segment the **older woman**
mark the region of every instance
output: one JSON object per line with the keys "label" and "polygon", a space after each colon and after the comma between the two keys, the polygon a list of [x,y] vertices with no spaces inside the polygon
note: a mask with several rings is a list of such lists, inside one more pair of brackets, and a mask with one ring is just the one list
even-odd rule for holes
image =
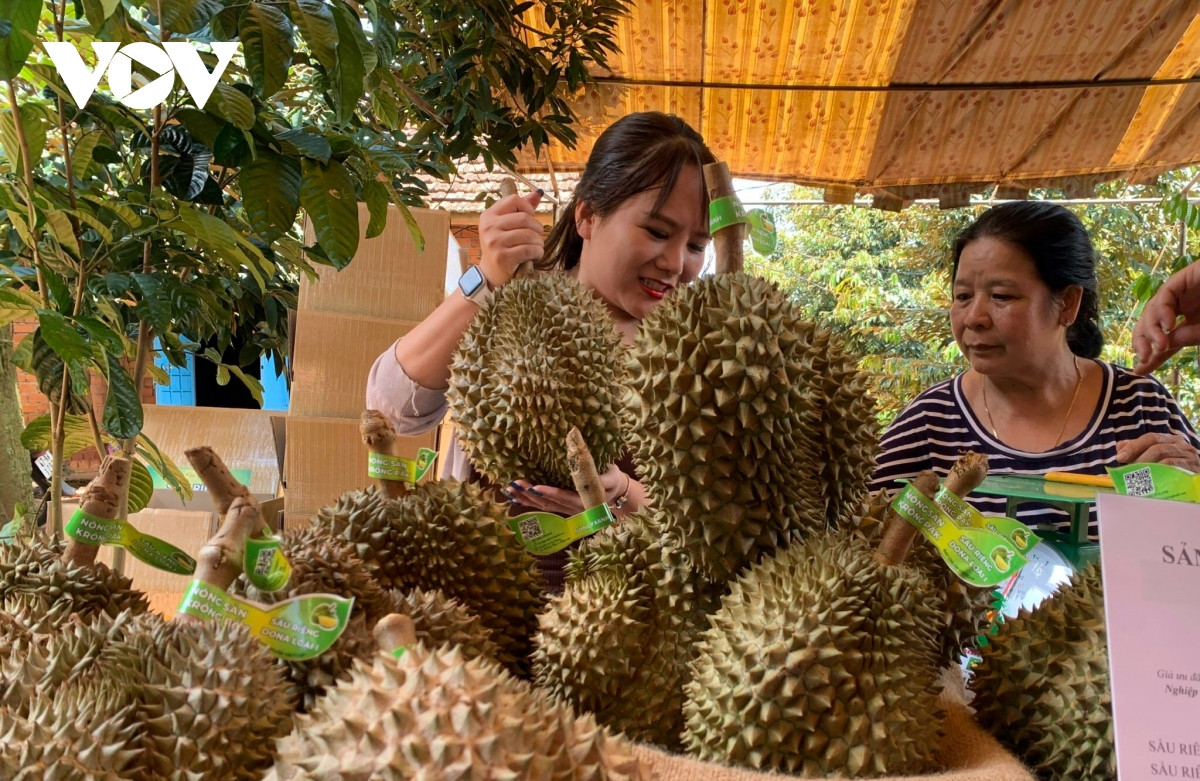
{"label": "older woman", "polygon": [[[1094,250],[1080,219],[1059,205],[1035,201],[1000,204],[984,213],[956,239],[953,254],[952,332],[971,369],[923,391],[898,417],[885,433],[872,487],[896,490],[900,478],[910,478],[926,468],[944,475],[963,450],[986,453],[992,474],[1039,474],[1055,470],[1103,475],[1105,467],[1132,462],[1162,462],[1200,471],[1200,439],[1167,390],[1154,378],[1136,376],[1123,368],[1097,360],[1104,342],[1099,324]],[[1036,506],[1020,510],[1020,519],[1030,525],[1067,523],[1067,516],[1057,509]],[[1003,514],[1003,498],[970,497],[981,512]],[[1094,513],[1090,533],[1096,536]]]}

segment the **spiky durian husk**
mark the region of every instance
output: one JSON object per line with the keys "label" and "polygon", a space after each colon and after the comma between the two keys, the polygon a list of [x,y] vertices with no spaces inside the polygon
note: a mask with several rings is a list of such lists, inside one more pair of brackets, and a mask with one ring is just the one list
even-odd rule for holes
{"label": "spiky durian husk", "polygon": [[573,486],[565,452],[565,438],[572,427],[578,427],[600,471],[619,457],[624,449],[619,418],[624,370],[621,340],[603,303],[590,290],[564,274],[544,274],[512,280],[499,290],[467,327],[451,365],[447,401],[462,447],[476,469],[499,485],[521,478],[536,484]]}
{"label": "spiky durian husk", "polygon": [[355,555],[368,566],[383,589],[397,588],[404,577],[395,554],[395,541],[393,525],[398,515],[398,500],[388,499],[373,486],[366,489],[350,491],[341,495],[333,506],[320,509],[312,525],[325,529],[336,537],[344,539],[353,546]]}
{"label": "spiky durian husk", "polygon": [[142,767],[148,779],[259,779],[273,757],[274,739],[291,731],[295,692],[285,676],[285,669],[271,652],[242,625],[221,621],[164,624],[152,633],[146,665],[147,681],[142,690],[139,717],[144,726]]}
{"label": "spiky durian husk", "polygon": [[634,514],[614,530],[607,530],[573,555],[564,594],[554,598],[541,618],[534,659],[536,682],[558,700],[595,715],[599,722],[632,738],[678,749],[683,725],[683,689],[692,647],[705,625],[705,617],[717,606],[720,592],[692,570],[690,561],[656,537],[657,517],[649,512]]}
{"label": "spiky durian husk", "polygon": [[[826,529],[829,512],[836,514],[848,497],[864,491],[874,456],[874,424],[848,360],[830,344],[830,337],[802,319],[799,311],[771,282],[738,273],[705,278],[679,290],[644,319],[630,354],[627,437],[640,471],[639,476],[654,506],[672,508],[663,530],[675,546],[687,553],[710,580],[721,584],[793,535]],[[849,383],[847,391],[832,387],[832,382]],[[836,478],[836,488],[824,485]]]}
{"label": "spiky durian husk", "polygon": [[1006,620],[981,650],[983,660],[971,681],[980,723],[1045,778],[1097,781],[1116,777],[1101,568],[1093,564],[1074,576],[1071,582],[1032,611],[1022,610],[1017,617]]}
{"label": "spiky durian husk", "polygon": [[372,666],[357,665],[351,681],[336,686],[311,715],[299,716],[297,728],[279,743],[279,755],[268,779],[291,781],[302,779],[369,779],[456,778],[461,779],[536,778],[554,781],[573,779],[638,779],[651,777],[622,740],[609,735],[588,716],[576,717],[568,708],[551,704],[543,693],[518,680],[487,659],[466,660],[457,646],[429,651],[421,643],[397,659],[384,653],[376,656]]}
{"label": "spiky durian husk", "polygon": [[[985,627],[993,598],[994,589],[971,586],[957,577],[939,554],[935,546],[922,535],[917,535],[905,560],[906,565],[918,568],[941,595],[940,602],[942,617],[942,627],[939,657],[944,664],[959,664],[965,648]],[[869,496],[858,509],[847,512],[838,523],[839,528],[853,530],[867,542],[876,544],[881,540],[888,517],[889,498],[886,492],[881,490]]]}
{"label": "spiky durian husk", "polygon": [[126,610],[136,613],[146,612],[150,606],[144,593],[132,587],[132,581],[99,562],[81,567],[67,565],[61,561],[62,543],[49,544],[36,540],[22,546],[0,546],[0,601],[23,600],[25,609],[62,618],[72,614],[85,618],[102,613],[112,617]]}
{"label": "spiky durian husk", "polygon": [[12,781],[72,781],[77,778],[97,781],[126,781],[134,771],[138,753],[134,738],[133,704],[127,705],[124,710],[106,715],[84,700],[67,703],[46,700],[36,703],[27,717],[20,717],[0,708],[0,777]]}
{"label": "spiky durian husk", "polygon": [[821,481],[825,491],[826,518],[831,528],[840,519],[860,505],[862,495],[874,472],[879,438],[879,427],[875,412],[875,403],[869,392],[870,384],[867,374],[859,370],[856,361],[848,355],[844,347],[826,331],[817,330],[817,343],[825,345],[826,364],[818,373],[824,386],[821,423],[826,454],[822,467]]}
{"label": "spiky durian husk", "polygon": [[413,621],[418,640],[428,647],[451,645],[459,647],[467,660],[482,657],[494,660],[498,658],[500,651],[487,627],[480,621],[479,616],[457,600],[447,597],[438,590],[427,590],[416,589],[406,592],[395,590],[389,593],[392,612],[409,616]]}
{"label": "spiky durian husk", "polygon": [[526,673],[538,614],[545,605],[542,581],[535,560],[519,542],[507,524],[506,506],[494,501],[477,486],[456,481],[437,481],[418,485],[399,502],[394,531],[393,553],[400,575],[397,589],[437,589],[477,614],[501,652],[498,661],[516,672]]}
{"label": "spiky durian husk", "polygon": [[930,590],[918,571],[876,563],[868,546],[852,538],[831,537],[795,544],[753,567],[736,582],[711,621],[692,663],[693,677],[687,687],[685,747],[702,758],[740,763],[756,768],[822,776],[836,773],[855,777],[891,774],[916,774],[935,769],[941,730],[935,686],[939,670],[935,654],[936,638],[928,626],[937,620],[937,612],[925,604]]}

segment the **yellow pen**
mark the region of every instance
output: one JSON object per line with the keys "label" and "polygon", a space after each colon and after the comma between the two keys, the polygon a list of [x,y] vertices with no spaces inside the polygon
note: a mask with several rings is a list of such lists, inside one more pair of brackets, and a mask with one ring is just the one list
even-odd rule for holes
{"label": "yellow pen", "polygon": [[1112,478],[1107,475],[1096,475],[1067,472],[1049,472],[1044,475],[1046,481],[1110,488],[1115,487]]}

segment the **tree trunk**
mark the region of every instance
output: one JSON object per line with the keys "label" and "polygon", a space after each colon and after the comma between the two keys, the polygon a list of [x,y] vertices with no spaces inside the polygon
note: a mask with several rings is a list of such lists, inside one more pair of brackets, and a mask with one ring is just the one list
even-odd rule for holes
{"label": "tree trunk", "polygon": [[28,453],[21,444],[20,435],[24,428],[24,419],[21,407],[17,379],[17,370],[12,361],[14,348],[12,325],[0,327],[0,525],[12,518],[15,505],[24,504],[30,519],[35,509],[32,496],[31,464]]}

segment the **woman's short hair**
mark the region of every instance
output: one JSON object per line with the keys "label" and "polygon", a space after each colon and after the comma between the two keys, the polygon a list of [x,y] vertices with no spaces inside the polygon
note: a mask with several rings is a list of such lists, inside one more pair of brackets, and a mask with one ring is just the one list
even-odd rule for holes
{"label": "woman's short hair", "polygon": [[[659,210],[669,196],[682,169],[689,164],[700,168],[716,159],[699,134],[679,117],[658,112],[644,112],[627,115],[609,126],[597,139],[571,199],[547,238],[545,253],[537,265],[544,270],[554,268],[571,269],[578,265],[582,246],[575,222],[576,205],[583,201],[593,213],[602,218],[611,214],[628,198],[655,187],[662,187],[653,210]],[[706,224],[708,200],[707,192],[702,184],[701,192]]]}
{"label": "woman's short hair", "polygon": [[990,208],[959,234],[954,243],[952,278],[956,277],[962,250],[973,241],[985,238],[994,238],[1018,246],[1033,262],[1038,276],[1054,294],[1061,294],[1069,285],[1080,285],[1083,289],[1083,297],[1076,320],[1067,330],[1068,345],[1073,353],[1081,357],[1094,358],[1099,357],[1104,341],[1099,321],[1098,287],[1095,250],[1082,221],[1068,209],[1050,202],[1032,200],[1009,202]]}

